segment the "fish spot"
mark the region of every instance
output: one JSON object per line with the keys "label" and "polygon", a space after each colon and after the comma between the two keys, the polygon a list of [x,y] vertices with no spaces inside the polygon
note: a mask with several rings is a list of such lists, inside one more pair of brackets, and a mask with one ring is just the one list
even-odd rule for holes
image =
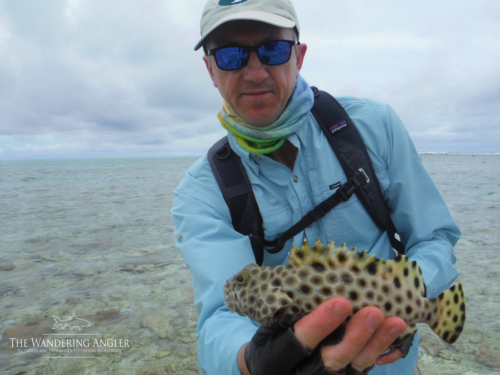
{"label": "fish spot", "polygon": [[256,280],[252,280],[250,284],[250,287],[253,288],[256,284]]}
{"label": "fish spot", "polygon": [[341,263],[345,262],[347,258],[346,258],[345,254],[341,253],[339,253],[337,257],[340,263]]}
{"label": "fish spot", "polygon": [[363,252],[358,252],[357,256],[359,258],[357,259],[362,259],[364,256]]}
{"label": "fish spot", "polygon": [[304,257],[304,252],[301,250],[300,250],[296,252],[296,256],[301,259],[305,258]]}
{"label": "fish spot", "polygon": [[431,313],[428,313],[426,319],[428,321],[430,321],[432,316]]}
{"label": "fish spot", "polygon": [[286,278],[287,277],[289,273],[285,270],[281,273],[281,277],[284,278]]}
{"label": "fish spot", "polygon": [[293,313],[297,314],[301,311],[300,310],[297,306],[293,305],[291,309]]}
{"label": "fish spot", "polygon": [[396,303],[401,304],[403,301],[403,297],[400,295],[396,295],[395,298]]}
{"label": "fish spot", "polygon": [[285,284],[289,286],[293,286],[298,283],[298,281],[296,277],[292,275],[285,279]]}
{"label": "fish spot", "polygon": [[458,336],[457,335],[453,335],[449,342],[452,343],[454,343],[458,338]]}
{"label": "fish spot", "polygon": [[315,295],[313,299],[315,301],[316,305],[317,305],[321,304],[324,300],[321,296],[317,295]]}
{"label": "fish spot", "polygon": [[388,294],[390,293],[390,287],[387,285],[383,285],[382,288],[383,293]]}
{"label": "fish spot", "polygon": [[312,288],[308,285],[306,284],[302,284],[299,286],[299,290],[304,294],[308,295],[312,292]]}
{"label": "fish spot", "polygon": [[420,298],[417,298],[416,301],[417,306],[420,307],[422,303]]}
{"label": "fish spot", "polygon": [[377,298],[377,302],[381,303],[385,300],[384,299],[382,295],[378,295]]}
{"label": "fish spot", "polygon": [[348,273],[345,273],[345,272],[341,274],[341,279],[343,283],[348,285],[352,284],[353,280],[352,276]]}
{"label": "fish spot", "polygon": [[459,284],[458,287],[459,291],[462,292],[463,290],[462,284]]}
{"label": "fish spot", "polygon": [[354,315],[360,310],[360,309],[356,307],[354,308],[353,309],[351,314]]}
{"label": "fish spot", "polygon": [[269,276],[269,279],[271,279],[275,277],[275,273],[273,272],[271,272]]}
{"label": "fish spot", "polygon": [[293,268],[292,267],[291,265],[288,265],[284,266],[284,267],[289,270]]}
{"label": "fish spot", "polygon": [[400,281],[398,277],[395,277],[394,280],[394,285],[397,286],[395,287],[399,289],[401,286],[401,285]]}
{"label": "fish spot", "polygon": [[450,291],[454,292],[455,291],[455,287],[457,286],[453,285],[450,289]]}
{"label": "fish spot", "polygon": [[314,285],[320,285],[324,283],[324,281],[322,277],[320,276],[313,276],[312,278],[311,276],[310,282]]}
{"label": "fish spot", "polygon": [[356,281],[357,285],[362,288],[365,288],[367,284],[366,280],[362,278],[358,278]]}
{"label": "fish spot", "polygon": [[268,290],[269,286],[269,284],[265,283],[263,285],[262,283],[261,290],[262,292],[266,292]]}
{"label": "fish spot", "polygon": [[274,304],[276,301],[277,300],[275,296],[273,295],[268,295],[266,298],[266,303],[270,304]]}
{"label": "fish spot", "polygon": [[259,269],[255,268],[254,267],[251,271],[251,274],[254,275],[258,273],[259,271]]}
{"label": "fish spot", "polygon": [[437,297],[441,300],[444,298],[444,293],[442,293]]}
{"label": "fish spot", "polygon": [[330,287],[326,286],[323,286],[320,291],[324,296],[329,296],[333,295],[333,291]]}
{"label": "fish spot", "polygon": [[406,278],[409,274],[409,272],[408,268],[405,268],[404,271],[404,275]]}
{"label": "fish spot", "polygon": [[311,311],[313,308],[312,304],[308,302],[305,304],[305,309],[309,311]]}
{"label": "fish spot", "polygon": [[459,300],[459,298],[457,294],[455,294],[454,299],[454,303],[457,304],[458,304]]}
{"label": "fish spot", "polygon": [[242,290],[240,293],[240,298],[244,298],[246,296],[247,292],[246,290]]}
{"label": "fish spot", "polygon": [[450,332],[446,331],[443,336],[443,338],[445,341],[448,340],[449,334],[449,333]]}
{"label": "fish spot", "polygon": [[460,310],[463,311],[465,311],[465,305],[463,302],[460,306]]}
{"label": "fish spot", "polygon": [[412,312],[412,307],[411,306],[407,306],[406,308],[406,312],[407,314],[411,314]]}
{"label": "fish spot", "polygon": [[355,273],[356,274],[358,274],[362,271],[355,265],[351,267],[351,271]]}
{"label": "fish spot", "polygon": [[425,301],[424,305],[425,309],[429,309],[430,306],[428,301]]}
{"label": "fish spot", "polygon": [[256,296],[250,296],[249,299],[249,303],[253,304],[254,303],[256,298],[254,297]]}
{"label": "fish spot", "polygon": [[400,255],[398,255],[393,261],[396,263],[400,262],[402,260],[402,256]]}
{"label": "fish spot", "polygon": [[458,332],[462,332],[463,328],[464,327],[458,326],[454,329]]}
{"label": "fish spot", "polygon": [[349,298],[353,301],[357,301],[359,296],[358,297],[358,293],[355,291],[350,291],[349,294]]}
{"label": "fish spot", "polygon": [[464,322],[465,320],[465,315],[464,313],[461,317],[461,321]]}
{"label": "fish spot", "polygon": [[280,278],[274,278],[272,282],[272,285],[277,287],[282,285],[282,282]]}
{"label": "fish spot", "polygon": [[326,269],[325,265],[323,263],[319,262],[314,262],[313,261],[312,266],[316,271],[320,272],[324,272]]}
{"label": "fish spot", "polygon": [[437,328],[438,324],[437,320],[433,325],[432,328],[433,329]]}
{"label": "fish spot", "polygon": [[286,291],[287,296],[291,298],[293,301],[295,297],[295,296],[294,292],[289,290],[290,291]]}
{"label": "fish spot", "polygon": [[262,313],[265,315],[268,315],[269,311],[268,307],[264,306],[262,309]]}
{"label": "fish spot", "polygon": [[258,295],[259,294],[259,290],[257,286],[256,288],[253,289],[252,292],[254,295]]}
{"label": "fish spot", "polygon": [[456,323],[458,320],[458,316],[456,315],[454,315],[453,319],[453,323],[454,321]]}
{"label": "fish spot", "polygon": [[438,309],[436,306],[434,309],[434,313],[436,314],[438,310]]}
{"label": "fish spot", "polygon": [[264,300],[260,298],[259,298],[256,305],[258,309],[259,308],[260,309],[264,304]]}
{"label": "fish spot", "polygon": [[258,310],[257,313],[257,318],[260,318],[258,319],[262,318],[262,312]]}
{"label": "fish spot", "polygon": [[332,284],[337,282],[338,278],[336,274],[332,273],[331,273],[326,276],[327,282],[331,283]]}
{"label": "fish spot", "polygon": [[392,304],[389,302],[387,302],[384,307],[386,308],[384,309],[388,312],[390,312],[392,309]]}
{"label": "fish spot", "polygon": [[378,282],[375,280],[373,280],[371,284],[372,284],[372,288],[374,289],[378,289]]}
{"label": "fish spot", "polygon": [[408,299],[410,299],[411,300],[413,296],[411,291],[409,290],[408,289],[407,294]]}
{"label": "fish spot", "polygon": [[260,276],[261,280],[267,280],[269,275],[270,274],[266,271],[262,272]]}
{"label": "fish spot", "polygon": [[278,275],[282,273],[280,272],[283,272],[284,267],[282,266],[278,266],[275,271]]}
{"label": "fish spot", "polygon": [[421,318],[424,319],[425,317],[425,312],[422,312],[421,314]]}
{"label": "fish spot", "polygon": [[420,282],[418,278],[416,277],[415,276],[414,283],[415,287],[418,288],[420,284]]}
{"label": "fish spot", "polygon": [[340,295],[344,295],[346,291],[345,287],[342,285],[338,285],[335,290],[336,290],[336,294]]}
{"label": "fish spot", "polygon": [[451,310],[448,310],[447,313],[448,316],[451,316]]}
{"label": "fish spot", "polygon": [[377,266],[377,262],[375,261],[366,266],[366,270],[367,270],[369,274],[374,275],[376,275],[378,267]]}
{"label": "fish spot", "polygon": [[402,311],[401,309],[397,309],[395,312],[395,316],[400,317],[402,316]]}
{"label": "fish spot", "polygon": [[415,268],[416,268],[417,264],[417,262],[416,261],[412,261],[412,267]]}
{"label": "fish spot", "polygon": [[249,315],[254,316],[255,312],[255,309],[251,307],[248,309]]}
{"label": "fish spot", "polygon": [[306,268],[304,268],[299,271],[299,277],[302,279],[304,279],[308,277],[310,273],[310,270]]}
{"label": "fish spot", "polygon": [[280,303],[282,306],[286,306],[288,303],[288,301],[284,299],[280,299]]}
{"label": "fish spot", "polygon": [[331,269],[335,269],[336,268],[336,264],[333,260],[329,259],[328,258],[328,262],[327,260],[329,266]]}
{"label": "fish spot", "polygon": [[367,291],[365,295],[367,299],[372,300],[374,297],[374,292],[372,291]]}

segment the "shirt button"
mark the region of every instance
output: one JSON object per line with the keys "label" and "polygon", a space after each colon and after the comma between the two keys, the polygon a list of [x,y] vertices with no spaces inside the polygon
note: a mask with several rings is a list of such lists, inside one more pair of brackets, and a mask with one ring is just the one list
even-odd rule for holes
{"label": "shirt button", "polygon": [[293,178],[293,180],[296,184],[299,180],[298,176],[294,175]]}
{"label": "shirt button", "polygon": [[263,158],[259,155],[256,155],[255,158],[255,159],[259,161]]}
{"label": "shirt button", "polygon": [[183,236],[181,235],[178,236],[178,241],[181,242],[182,242],[183,238]]}

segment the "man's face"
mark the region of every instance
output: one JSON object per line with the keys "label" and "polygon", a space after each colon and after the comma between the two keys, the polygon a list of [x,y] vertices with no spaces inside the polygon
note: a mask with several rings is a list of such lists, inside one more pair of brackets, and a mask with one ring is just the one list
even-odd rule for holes
{"label": "man's face", "polygon": [[[215,87],[219,89],[221,95],[237,115],[252,125],[262,127],[273,123],[282,113],[295,87],[296,79],[300,70],[307,47],[304,43],[292,49],[290,60],[285,64],[274,66],[262,65],[255,52],[251,53],[247,65],[238,70],[224,71],[219,69],[213,56],[204,56],[204,60]],[[249,21],[234,21],[222,25],[211,34],[208,44],[208,49],[231,45],[254,46],[267,41],[280,40],[293,40],[292,30],[278,28],[264,23]]]}

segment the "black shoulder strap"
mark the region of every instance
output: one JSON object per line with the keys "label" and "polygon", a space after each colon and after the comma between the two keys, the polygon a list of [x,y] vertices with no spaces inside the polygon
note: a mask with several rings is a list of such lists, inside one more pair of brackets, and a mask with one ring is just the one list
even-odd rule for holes
{"label": "black shoulder strap", "polygon": [[269,253],[277,253],[283,248],[286,241],[302,231],[309,225],[322,217],[340,202],[348,200],[355,192],[370,216],[379,228],[388,232],[391,244],[399,253],[404,254],[405,249],[403,244],[395,238],[395,227],[391,219],[370,159],[360,134],[343,108],[334,98],[327,93],[312,87],[315,97],[315,101],[312,112],[334,151],[349,181],[340,187],[337,192],[317,206],[297,223],[275,241],[265,241],[263,230],[263,221],[245,169],[236,153],[230,148],[227,136],[218,141],[208,152],[208,159],[215,177],[230,211],[234,228],[240,233],[249,236],[257,264],[262,265],[264,245]]}
{"label": "black shoulder strap", "polygon": [[244,235],[249,235],[257,264],[261,265],[263,261],[263,244],[260,239],[264,239],[263,227],[262,225],[263,221],[245,169],[236,153],[231,148],[226,135],[210,148],[208,155],[208,159],[212,170],[231,214],[232,223],[235,230]]}
{"label": "black shoulder strap", "polygon": [[379,228],[388,232],[391,244],[399,253],[404,254],[405,249],[403,244],[395,238],[396,230],[391,218],[365,145],[360,134],[344,109],[336,99],[329,94],[312,86],[315,98],[314,105],[311,111],[319,124],[336,155],[348,179],[361,169],[365,172],[369,179],[369,183],[356,191],[357,196],[373,220]]}

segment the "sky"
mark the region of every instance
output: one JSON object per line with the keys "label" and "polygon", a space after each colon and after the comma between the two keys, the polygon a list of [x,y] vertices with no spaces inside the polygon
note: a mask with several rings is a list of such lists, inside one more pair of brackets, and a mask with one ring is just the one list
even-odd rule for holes
{"label": "sky", "polygon": [[[213,143],[226,133],[215,116],[221,105],[221,97],[212,83],[202,60],[202,52],[193,49],[199,38],[199,23],[205,0],[21,0],[0,0],[0,160],[21,159],[203,155]],[[496,0],[422,0],[418,1],[374,0],[294,0],[301,28],[300,41],[309,45],[301,73],[308,83],[337,96],[349,95],[380,100],[393,107],[403,121],[419,152],[500,152],[500,2]]]}

